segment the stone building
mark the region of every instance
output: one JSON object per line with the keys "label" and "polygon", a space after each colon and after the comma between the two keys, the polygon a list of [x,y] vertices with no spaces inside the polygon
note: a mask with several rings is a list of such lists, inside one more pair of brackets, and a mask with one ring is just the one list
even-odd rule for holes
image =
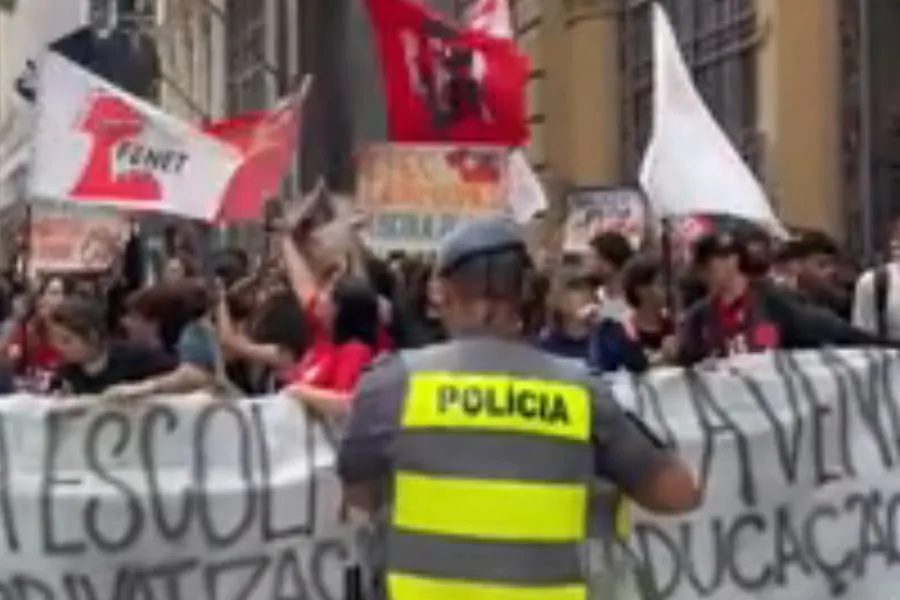
{"label": "stone building", "polygon": [[[726,132],[764,182],[780,215],[789,224],[824,229],[846,240],[854,255],[871,254],[879,245],[889,219],[900,214],[900,85],[896,76],[900,62],[900,4],[892,0],[663,0],[702,95]],[[648,0],[510,0],[519,44],[532,57],[533,71],[529,94],[532,130],[531,162],[544,174],[577,185],[612,184],[633,181],[650,128],[651,50]],[[456,0],[457,12],[471,0]]]}

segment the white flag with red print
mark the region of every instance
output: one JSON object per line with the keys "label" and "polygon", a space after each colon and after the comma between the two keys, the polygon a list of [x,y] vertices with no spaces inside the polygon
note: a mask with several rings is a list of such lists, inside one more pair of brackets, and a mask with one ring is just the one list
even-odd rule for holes
{"label": "white flag with red print", "polygon": [[38,114],[29,191],[35,199],[110,206],[125,210],[152,211],[209,221],[218,214],[226,186],[243,159],[240,152],[95,75],[57,53],[48,52],[42,61],[39,77]]}

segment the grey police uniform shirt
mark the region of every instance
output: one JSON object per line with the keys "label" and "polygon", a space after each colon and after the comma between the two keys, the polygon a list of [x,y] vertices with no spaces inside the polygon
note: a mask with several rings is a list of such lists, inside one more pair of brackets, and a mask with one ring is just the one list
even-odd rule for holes
{"label": "grey police uniform shirt", "polygon": [[[667,457],[666,451],[655,446],[626,415],[613,398],[609,387],[602,381],[592,377],[580,362],[557,358],[525,344],[494,339],[472,337],[383,357],[361,379],[352,413],[338,454],[338,473],[345,484],[372,483],[385,491],[393,473],[392,447],[402,428],[401,421],[406,398],[408,376],[413,370],[480,374],[501,373],[506,375],[582,384],[593,392],[593,424],[594,470],[597,477],[614,484],[627,493],[637,488]],[[370,545],[371,556],[379,555],[375,562],[382,563],[383,553]],[[379,520],[379,529],[384,527],[384,513]],[[378,572],[383,565],[370,565]]]}

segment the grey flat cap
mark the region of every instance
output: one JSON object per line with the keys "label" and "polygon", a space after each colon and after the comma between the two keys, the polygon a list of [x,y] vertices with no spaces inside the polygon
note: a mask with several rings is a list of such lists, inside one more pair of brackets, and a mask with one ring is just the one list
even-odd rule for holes
{"label": "grey flat cap", "polygon": [[490,217],[471,220],[459,224],[442,239],[437,252],[436,269],[439,274],[445,274],[472,257],[511,250],[520,250],[527,255],[527,247],[522,230],[514,221],[503,217]]}

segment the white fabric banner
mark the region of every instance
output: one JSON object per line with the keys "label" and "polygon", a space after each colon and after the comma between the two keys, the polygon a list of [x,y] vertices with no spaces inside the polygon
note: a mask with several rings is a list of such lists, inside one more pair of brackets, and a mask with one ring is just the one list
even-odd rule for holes
{"label": "white fabric banner", "polygon": [[198,129],[129,94],[54,52],[48,52],[41,64],[39,80],[39,118],[37,122],[30,191],[36,198],[81,203],[99,204],[128,210],[153,211],[209,221],[218,213],[226,187],[242,158],[237,150],[206,135]]}
{"label": "white fabric banner", "polygon": [[[117,410],[16,395],[0,401],[0,597],[21,600],[91,600],[103,598],[253,600],[280,598],[344,600],[343,571],[354,555],[349,529],[339,520],[340,494],[334,474],[333,439],[289,400],[273,397],[232,403],[180,397]],[[705,506],[686,517],[658,518],[635,511],[632,539],[612,569],[592,559],[593,597],[656,600],[826,600],[890,600],[900,588],[900,481],[893,475],[900,460],[900,358],[890,351],[849,350],[748,356],[691,371],[659,370],[644,378],[613,377],[613,388],[621,404],[637,413],[661,438],[677,443],[679,451],[706,484]]]}
{"label": "white fabric banner", "polygon": [[280,398],[214,403],[184,398],[127,409],[77,408],[61,412],[60,401],[13,396],[0,404],[0,597],[23,600],[85,600],[113,598],[184,600],[271,600],[275,598],[314,600],[343,600],[344,567],[351,553],[349,532],[339,521],[340,495],[333,471],[334,449],[321,428],[313,425],[295,403]]}
{"label": "white fabric banner", "polygon": [[900,361],[894,352],[846,350],[739,357],[706,372],[660,371],[643,380],[620,378],[616,383],[617,396],[664,439],[676,441],[683,456],[707,484],[704,508],[686,517],[660,518],[636,513],[631,549],[640,565],[638,580],[644,584],[644,598],[656,600],[823,600],[829,598],[876,600],[896,598],[900,583],[900,482],[895,473],[900,460]]}
{"label": "white fabric banner", "polygon": [[764,190],[718,125],[695,88],[689,71],[682,57],[671,25],[665,11],[657,2],[652,6],[653,22],[653,52],[654,74],[653,129],[641,166],[639,179],[654,211],[660,217],[705,214],[727,214],[766,226],[774,235],[785,236],[784,228],[773,212]]}

